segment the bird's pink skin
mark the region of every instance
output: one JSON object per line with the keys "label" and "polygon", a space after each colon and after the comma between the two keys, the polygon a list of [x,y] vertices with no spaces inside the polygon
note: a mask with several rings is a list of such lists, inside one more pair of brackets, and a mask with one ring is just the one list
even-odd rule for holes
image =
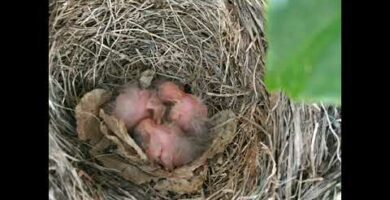
{"label": "bird's pink skin", "polygon": [[156,124],[152,119],[148,118],[143,120],[139,123],[135,129],[135,134],[139,134],[143,140],[148,140],[141,142],[145,144],[145,151],[147,155],[150,159],[159,163],[164,166],[164,168],[168,170],[172,170],[176,167],[179,167],[190,162],[194,159],[193,146],[190,141],[183,134],[179,127],[174,125]]}
{"label": "bird's pink skin", "polygon": [[203,124],[199,121],[206,121],[208,113],[207,108],[201,101],[200,99],[193,95],[184,92],[175,84],[168,81],[161,84],[158,88],[158,94],[163,103],[169,103],[173,104],[170,112],[168,116],[168,119],[175,122],[186,132],[192,133],[197,132],[198,127],[197,126]]}
{"label": "bird's pink skin", "polygon": [[127,129],[131,129],[143,119],[150,117],[153,117],[159,124],[165,110],[162,103],[156,95],[154,95],[152,91],[139,89],[138,87],[134,86],[130,86],[125,88],[121,94],[119,94],[115,101],[115,105],[113,111],[113,115],[119,119],[123,120],[125,124]]}

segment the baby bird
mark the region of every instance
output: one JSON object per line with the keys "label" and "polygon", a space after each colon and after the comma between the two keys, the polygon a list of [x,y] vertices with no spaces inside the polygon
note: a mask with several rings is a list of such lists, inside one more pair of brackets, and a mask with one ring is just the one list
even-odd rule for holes
{"label": "baby bird", "polygon": [[180,128],[174,124],[167,124],[169,125],[155,123],[152,119],[146,118],[139,123],[134,130],[134,137],[137,143],[143,148],[150,159],[164,166],[165,169],[170,171],[177,167],[179,167],[189,163],[201,155],[208,146],[209,142],[203,138],[199,137],[192,137],[184,134]]}
{"label": "baby bird", "polygon": [[144,118],[152,117],[158,123],[160,123],[165,111],[165,107],[157,96],[156,92],[148,90],[144,90],[139,88],[134,84],[125,87],[121,92],[116,98],[114,102],[114,106],[112,112],[115,117],[124,121],[127,129],[130,130],[136,125]]}
{"label": "baby bird", "polygon": [[177,85],[172,82],[166,81],[158,86],[158,95],[162,102],[166,103],[173,104],[171,109],[168,115],[168,119],[172,121],[177,123],[182,130],[190,134],[202,134],[207,133],[208,127],[208,122],[207,118],[208,112],[207,107],[202,103],[200,99],[193,95],[186,93],[180,89]]}

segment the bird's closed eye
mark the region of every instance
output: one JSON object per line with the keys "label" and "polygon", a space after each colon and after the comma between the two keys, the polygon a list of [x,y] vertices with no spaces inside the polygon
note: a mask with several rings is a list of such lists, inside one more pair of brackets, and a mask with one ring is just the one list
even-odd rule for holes
{"label": "bird's closed eye", "polygon": [[189,84],[185,84],[184,87],[184,92],[187,93],[192,94],[192,89],[190,85]]}

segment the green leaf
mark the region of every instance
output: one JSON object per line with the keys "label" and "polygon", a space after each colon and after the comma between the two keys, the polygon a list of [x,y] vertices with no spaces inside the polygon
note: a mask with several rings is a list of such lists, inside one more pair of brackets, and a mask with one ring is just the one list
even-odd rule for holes
{"label": "green leaf", "polygon": [[307,102],[321,102],[340,105],[341,101],[341,2],[337,0],[270,0],[267,12],[267,20],[266,35],[268,43],[268,49],[266,63],[265,83],[269,91],[283,90],[293,101],[303,100]]}

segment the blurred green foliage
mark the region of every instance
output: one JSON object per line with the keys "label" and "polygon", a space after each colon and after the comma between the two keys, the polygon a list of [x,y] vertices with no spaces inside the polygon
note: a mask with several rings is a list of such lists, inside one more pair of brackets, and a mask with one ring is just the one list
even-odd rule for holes
{"label": "blurred green foliage", "polygon": [[269,45],[267,53],[265,81],[268,91],[283,91],[294,101],[299,101],[303,100],[308,103],[320,102],[341,105],[341,2],[338,0],[269,0],[267,12],[267,18],[266,37]]}

